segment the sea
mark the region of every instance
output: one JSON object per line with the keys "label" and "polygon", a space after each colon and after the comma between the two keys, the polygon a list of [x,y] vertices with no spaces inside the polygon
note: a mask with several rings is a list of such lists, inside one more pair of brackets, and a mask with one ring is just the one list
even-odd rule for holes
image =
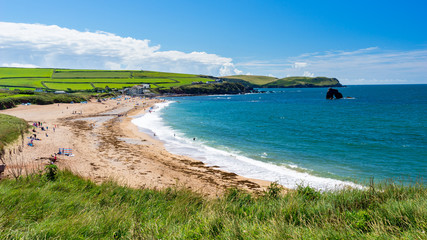
{"label": "sea", "polygon": [[143,131],[163,141],[167,150],[176,154],[189,156],[204,162],[208,165],[246,177],[278,182],[289,189],[307,185],[320,190],[331,190],[348,186],[362,188],[368,185],[370,181],[379,182],[393,181],[394,183],[408,185],[427,182],[427,85],[352,85],[342,88],[337,88],[346,98],[337,100],[325,100],[327,88],[301,88],[259,89],[267,92],[241,95],[220,95],[165,98],[165,102],[158,104],[145,114],[131,121]]}

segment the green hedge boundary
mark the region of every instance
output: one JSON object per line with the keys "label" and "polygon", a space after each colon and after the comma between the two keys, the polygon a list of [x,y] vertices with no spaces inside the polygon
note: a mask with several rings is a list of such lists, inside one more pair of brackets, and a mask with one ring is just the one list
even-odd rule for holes
{"label": "green hedge boundary", "polygon": [[40,105],[44,105],[56,103],[68,103],[73,102],[77,103],[78,102],[87,101],[87,98],[70,94],[60,94],[62,95],[51,94],[47,93],[49,94],[39,95],[38,95],[11,98],[7,97],[3,98],[0,99],[0,110],[11,108],[12,108],[23,103],[28,103]]}

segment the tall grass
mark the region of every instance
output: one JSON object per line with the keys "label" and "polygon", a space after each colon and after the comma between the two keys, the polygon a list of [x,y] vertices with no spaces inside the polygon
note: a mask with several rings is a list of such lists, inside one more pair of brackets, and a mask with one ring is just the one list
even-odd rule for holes
{"label": "tall grass", "polygon": [[25,120],[11,116],[3,114],[0,114],[0,160],[2,157],[2,151],[5,145],[14,141],[19,138],[19,136],[26,132],[29,127],[29,126]]}
{"label": "tall grass", "polygon": [[399,238],[416,239],[423,239],[427,230],[427,188],[421,185],[405,186],[389,183],[372,187],[368,190],[346,189],[340,191],[320,193],[309,187],[301,187],[286,194],[280,194],[279,185],[273,185],[264,194],[254,195],[235,189],[229,189],[224,196],[214,199],[206,198],[196,193],[183,189],[170,188],[162,190],[142,189],[133,189],[119,186],[112,181],[98,185],[78,177],[67,171],[59,171],[56,178],[49,178],[47,173],[35,174],[15,180],[4,180],[0,182],[0,239],[38,239],[51,238],[74,239],[395,239]]}

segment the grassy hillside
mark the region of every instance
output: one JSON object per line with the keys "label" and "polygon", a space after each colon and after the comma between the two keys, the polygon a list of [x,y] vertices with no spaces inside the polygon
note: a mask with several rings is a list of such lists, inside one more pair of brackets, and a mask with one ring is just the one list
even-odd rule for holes
{"label": "grassy hillside", "polygon": [[10,68],[0,67],[0,88],[34,90],[38,87],[48,91],[64,90],[79,91],[88,91],[106,87],[122,89],[123,88],[141,84],[151,84],[152,88],[166,89],[173,87],[191,84],[193,82],[205,82],[211,79],[196,75],[188,74],[170,73],[147,71],[126,70],[120,71],[94,70],[53,69],[27,68]]}
{"label": "grassy hillside", "polygon": [[184,94],[190,94],[194,95],[205,94],[233,94],[246,93],[246,87],[239,83],[234,83],[224,82],[222,83],[203,84],[187,85],[170,88],[171,89],[162,90],[161,93]]}
{"label": "grassy hillside", "polygon": [[0,114],[0,152],[2,151],[5,145],[12,142],[18,138],[21,134],[21,133],[26,132],[29,126],[25,120],[11,116],[3,114]]}
{"label": "grassy hillside", "polygon": [[286,78],[279,79],[273,82],[263,85],[263,87],[270,88],[291,87],[333,87],[342,86],[336,78],[318,77],[288,77]]}
{"label": "grassy hillside", "polygon": [[[148,71],[124,70],[120,71],[96,70],[52,69],[30,68],[10,68],[0,67],[0,88],[33,90],[40,88],[49,91],[63,90],[68,91],[95,91],[107,87],[120,89],[141,84],[150,84],[152,88],[159,92],[175,87],[189,85],[193,82],[203,82],[212,81],[216,77],[185,74]],[[280,87],[334,87],[341,86],[338,80],[334,78],[318,77],[314,78],[306,77],[291,77],[279,79],[274,77],[247,75],[237,75],[233,76],[222,77],[223,80],[235,83],[240,83],[247,87],[263,87],[267,88]]]}
{"label": "grassy hillside", "polygon": [[233,76],[226,76],[221,78],[226,79],[238,79],[243,80],[255,85],[264,85],[275,81],[279,79],[278,78],[265,76],[247,75],[235,75]]}
{"label": "grassy hillside", "polygon": [[288,77],[279,79],[274,77],[245,75],[236,75],[234,76],[221,77],[226,81],[235,82],[239,82],[247,87],[262,88],[278,88],[301,87],[340,87],[342,86],[336,78],[318,77]]}
{"label": "grassy hillside", "polygon": [[266,193],[256,196],[231,188],[225,196],[214,199],[208,199],[187,190],[172,189],[158,190],[125,188],[111,182],[98,185],[73,175],[69,172],[56,172],[55,166],[49,166],[44,174],[36,174],[16,180],[6,179],[0,181],[0,239],[424,239],[427,228],[427,188],[419,185],[408,187],[391,184],[380,186],[372,186],[367,190],[343,190],[335,192],[320,193],[308,187],[300,187],[296,190],[284,195],[279,194],[280,188],[273,184]]}

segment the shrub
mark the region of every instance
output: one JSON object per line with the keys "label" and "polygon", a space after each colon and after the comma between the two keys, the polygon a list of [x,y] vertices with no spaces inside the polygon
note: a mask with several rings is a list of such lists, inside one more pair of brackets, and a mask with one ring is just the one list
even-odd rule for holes
{"label": "shrub", "polygon": [[0,110],[14,107],[19,104],[23,103],[27,103],[43,105],[57,103],[62,103],[77,102],[86,101],[87,99],[86,97],[74,95],[75,94],[58,95],[50,93],[43,93],[39,94],[35,94],[31,96],[11,97],[0,98]]}
{"label": "shrub", "polygon": [[363,210],[359,210],[355,212],[348,212],[346,213],[346,217],[349,221],[351,226],[362,231],[367,232],[369,229],[369,222],[371,221],[371,217],[368,212],[369,211]]}
{"label": "shrub", "polygon": [[268,187],[266,193],[265,191],[265,196],[269,197],[270,198],[278,198],[279,195],[283,189],[283,187],[276,182],[272,182]]}
{"label": "shrub", "polygon": [[306,200],[308,200],[310,201],[319,199],[321,195],[320,192],[316,191],[315,189],[308,186],[304,186],[300,185],[297,188],[297,194],[301,196]]}
{"label": "shrub", "polygon": [[58,171],[58,167],[56,165],[52,164],[46,166],[44,176],[45,176],[47,180],[51,181],[55,181],[57,177]]}
{"label": "shrub", "polygon": [[1,98],[0,101],[0,110],[11,108],[15,107],[15,103],[12,98]]}

